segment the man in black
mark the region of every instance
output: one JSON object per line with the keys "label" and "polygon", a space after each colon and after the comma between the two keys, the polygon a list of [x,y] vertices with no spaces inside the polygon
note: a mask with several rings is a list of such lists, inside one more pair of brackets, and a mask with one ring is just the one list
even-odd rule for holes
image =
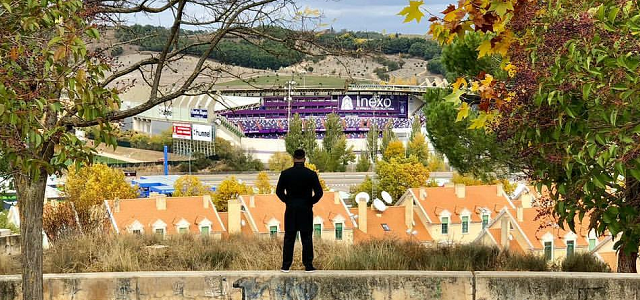
{"label": "man in black", "polygon": [[302,258],[306,273],[315,271],[313,264],[313,205],[317,203],[323,196],[323,191],[317,173],[304,166],[305,160],[305,153],[302,149],[295,150],[293,156],[294,166],[281,172],[276,189],[276,193],[279,199],[286,204],[286,209],[284,219],[285,227],[285,231],[283,251],[283,260],[281,271],[288,272],[293,260],[293,253],[297,232],[299,231],[303,249],[302,254]]}

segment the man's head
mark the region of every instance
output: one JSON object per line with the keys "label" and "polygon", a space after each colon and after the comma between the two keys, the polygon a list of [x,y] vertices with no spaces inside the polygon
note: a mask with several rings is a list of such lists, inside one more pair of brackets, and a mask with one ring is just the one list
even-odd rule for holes
{"label": "man's head", "polygon": [[302,162],[303,164],[305,161],[305,153],[303,149],[298,149],[294,151],[293,155],[293,159],[294,163]]}

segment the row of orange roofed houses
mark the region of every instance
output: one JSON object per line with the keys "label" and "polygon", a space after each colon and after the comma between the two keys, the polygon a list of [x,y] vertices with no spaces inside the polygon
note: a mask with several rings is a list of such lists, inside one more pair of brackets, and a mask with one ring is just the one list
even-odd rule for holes
{"label": "row of orange roofed houses", "polygon": [[[508,195],[500,185],[467,186],[459,184],[454,186],[415,188],[410,189],[392,206],[374,208],[362,205],[350,209],[337,192],[326,192],[320,202],[314,206],[314,236],[319,239],[347,243],[357,243],[371,239],[390,238],[414,241],[428,246],[461,243],[478,243],[497,246],[517,253],[531,253],[544,256],[550,261],[558,261],[574,253],[591,252],[616,270],[617,259],[611,236],[596,236],[593,231],[588,230],[588,217],[576,225],[575,232],[561,228],[549,217],[538,217],[539,213],[536,203],[539,196],[532,188],[520,186],[513,195]],[[274,194],[242,195],[228,202],[228,212],[218,212],[209,196],[193,197],[169,197],[159,194],[153,194],[148,198],[104,201],[115,233],[124,234],[157,234],[161,235],[194,234],[224,238],[234,234],[275,238],[284,234],[283,218],[285,206]]]}

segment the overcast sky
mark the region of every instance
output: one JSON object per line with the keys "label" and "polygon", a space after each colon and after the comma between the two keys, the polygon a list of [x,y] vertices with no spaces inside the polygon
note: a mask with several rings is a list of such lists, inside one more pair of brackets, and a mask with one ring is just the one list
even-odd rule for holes
{"label": "overcast sky", "polygon": [[[312,9],[318,9],[324,14],[324,22],[332,26],[335,30],[346,29],[356,31],[374,31],[381,32],[384,30],[388,33],[396,33],[425,34],[428,30],[428,16],[422,19],[420,23],[413,21],[409,23],[403,23],[404,17],[397,15],[403,8],[408,5],[409,0],[298,0],[297,3],[303,10],[306,6]],[[156,16],[152,19],[142,15],[136,16],[130,19],[130,23],[158,25],[163,26],[170,26],[172,19],[171,13]],[[451,0],[425,0],[425,4],[422,8],[434,13],[438,13],[443,10],[449,4],[456,1]]]}

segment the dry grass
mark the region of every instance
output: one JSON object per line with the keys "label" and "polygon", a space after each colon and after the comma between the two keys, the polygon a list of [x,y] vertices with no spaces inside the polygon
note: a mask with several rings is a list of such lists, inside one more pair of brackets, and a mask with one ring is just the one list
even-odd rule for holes
{"label": "dry grass", "polygon": [[[279,268],[281,263],[282,243],[280,239],[243,238],[238,236],[222,240],[189,235],[177,236],[162,240],[155,236],[111,235],[92,235],[69,238],[59,241],[45,253],[44,268],[47,273],[145,271],[196,271],[219,270],[273,270]],[[315,264],[321,269],[344,270],[424,270],[447,271],[497,271],[501,270],[544,271],[550,270],[543,258],[530,255],[519,255],[500,251],[496,248],[477,245],[464,245],[433,247],[426,247],[413,243],[386,239],[376,240],[354,245],[346,245],[329,242],[315,241]],[[19,272],[18,257],[9,258],[0,256],[0,274],[14,274]],[[581,256],[579,265],[586,266],[580,271],[602,271],[599,264],[593,263],[594,257]],[[298,243],[293,269],[302,269],[300,258],[300,247]]]}

